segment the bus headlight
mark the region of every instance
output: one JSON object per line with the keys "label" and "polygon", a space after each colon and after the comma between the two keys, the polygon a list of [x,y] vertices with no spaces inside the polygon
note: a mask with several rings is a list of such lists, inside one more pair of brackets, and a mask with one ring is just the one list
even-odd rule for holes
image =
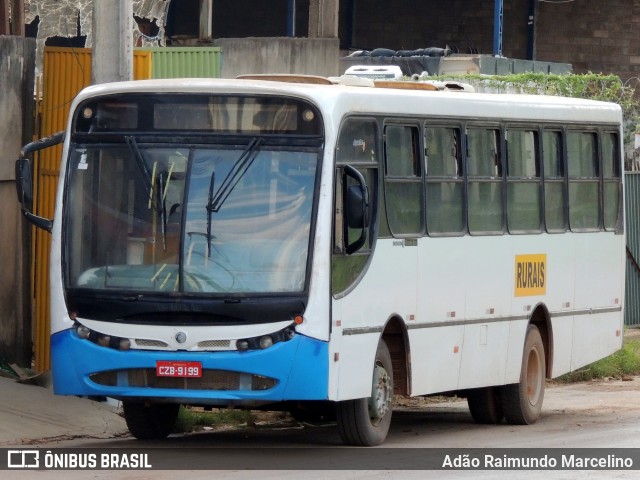
{"label": "bus headlight", "polygon": [[271,347],[273,344],[273,340],[270,336],[266,335],[266,336],[261,337],[259,343],[261,349],[265,349]]}
{"label": "bus headlight", "polygon": [[78,324],[76,328],[76,333],[80,338],[87,339],[90,337],[91,330],[85,326],[80,324]]}
{"label": "bus headlight", "polygon": [[100,333],[92,330],[81,324],[76,322],[73,328],[78,337],[84,340],[87,340],[95,344],[105,347],[112,348],[116,350],[131,350],[131,340],[127,338],[118,337]]}
{"label": "bus headlight", "polygon": [[295,337],[296,333],[294,328],[294,324],[293,324],[283,329],[263,336],[240,339],[236,341],[236,347],[238,351],[257,350],[269,348],[276,344],[283,342],[287,342],[291,340]]}

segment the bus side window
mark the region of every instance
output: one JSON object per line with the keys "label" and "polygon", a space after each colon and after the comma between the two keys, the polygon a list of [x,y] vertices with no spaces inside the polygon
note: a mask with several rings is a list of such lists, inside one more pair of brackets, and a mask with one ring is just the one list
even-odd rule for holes
{"label": "bus side window", "polygon": [[568,167],[569,185],[569,225],[572,231],[598,230],[599,226],[599,180],[596,132],[586,132],[570,131],[567,136]]}
{"label": "bus side window", "polygon": [[566,217],[565,200],[564,161],[562,132],[558,131],[544,130],[542,148],[543,153],[545,213],[544,213],[546,232],[565,232],[567,223]]}
{"label": "bus side window", "polygon": [[502,168],[500,130],[493,128],[472,127],[467,130],[468,203],[468,219],[469,233],[474,234],[502,233],[504,213],[503,196]]}
{"label": "bus side window", "polygon": [[342,125],[337,144],[336,155],[336,164],[351,164],[376,162],[376,125],[374,120],[370,119],[350,118],[345,121]]}
{"label": "bus side window", "polygon": [[402,125],[386,125],[385,130],[385,194],[387,218],[391,232],[395,235],[418,235],[424,232],[422,207],[423,205],[423,188],[420,150],[419,131],[416,126]]}
{"label": "bus side window", "polygon": [[621,217],[621,204],[622,188],[620,170],[620,165],[619,138],[616,132],[604,132],[601,137],[602,139],[602,166],[603,188],[603,206],[604,210],[603,215],[604,226],[606,230],[613,231],[618,229]]}
{"label": "bus side window", "polygon": [[507,212],[508,230],[513,233],[540,232],[542,223],[541,210],[541,182],[538,149],[538,132],[533,130],[525,130],[513,129],[508,131],[507,138]]}
{"label": "bus side window", "polygon": [[[339,294],[348,290],[362,274],[369,259],[373,242],[372,233],[375,227],[375,214],[377,206],[376,198],[378,185],[377,142],[377,125],[374,119],[352,117],[344,121],[341,127],[336,148],[336,162],[334,192],[335,197],[334,201],[335,207],[333,226],[332,290],[332,294]],[[344,203],[343,194],[345,190],[343,182],[348,182],[347,187],[356,183],[352,178],[343,174],[345,165],[353,166],[364,178],[369,194],[369,203],[367,225],[365,242],[359,250],[348,255],[345,247],[362,233],[362,229],[356,229],[345,226],[344,217]]]}
{"label": "bus side window", "polygon": [[443,127],[427,127],[425,131],[426,183],[426,222],[429,235],[461,234],[465,227],[463,194],[464,196],[464,180],[462,168],[461,136],[459,128]]}

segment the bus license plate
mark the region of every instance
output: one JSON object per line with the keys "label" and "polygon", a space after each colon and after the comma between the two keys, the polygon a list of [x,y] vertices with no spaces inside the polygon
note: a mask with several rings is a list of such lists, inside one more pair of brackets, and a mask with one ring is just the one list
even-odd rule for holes
{"label": "bus license plate", "polygon": [[159,377],[170,377],[193,378],[198,378],[202,377],[202,369],[201,362],[177,361],[156,361],[156,375]]}

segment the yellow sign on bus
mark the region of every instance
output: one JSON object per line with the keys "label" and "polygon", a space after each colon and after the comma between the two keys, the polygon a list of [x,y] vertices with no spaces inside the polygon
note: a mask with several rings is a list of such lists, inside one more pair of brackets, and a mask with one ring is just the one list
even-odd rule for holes
{"label": "yellow sign on bus", "polygon": [[515,297],[525,296],[546,295],[546,290],[547,271],[546,266],[546,254],[528,254],[526,255],[516,255],[515,260]]}

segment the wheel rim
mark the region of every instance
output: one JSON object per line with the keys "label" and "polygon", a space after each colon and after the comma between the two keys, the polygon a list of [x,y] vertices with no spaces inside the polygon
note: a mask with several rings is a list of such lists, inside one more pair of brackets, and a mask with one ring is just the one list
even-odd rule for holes
{"label": "wheel rim", "polygon": [[371,397],[369,399],[369,413],[373,424],[377,423],[391,410],[393,388],[391,378],[384,367],[380,365],[376,365],[374,371]]}
{"label": "wheel rim", "polygon": [[527,380],[526,384],[527,388],[527,395],[530,405],[535,405],[539,402],[542,392],[544,377],[544,373],[542,370],[542,358],[538,348],[534,346],[529,353],[527,364]]}

